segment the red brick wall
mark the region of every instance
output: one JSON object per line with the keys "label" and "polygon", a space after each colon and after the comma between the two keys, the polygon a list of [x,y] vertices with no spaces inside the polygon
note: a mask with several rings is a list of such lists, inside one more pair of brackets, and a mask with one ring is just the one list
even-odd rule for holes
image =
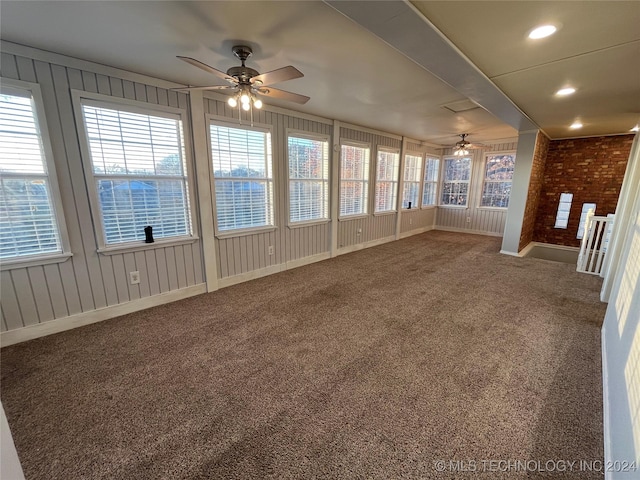
{"label": "red brick wall", "polygon": [[532,164],[531,174],[529,182],[529,185],[518,250],[520,251],[529,244],[533,240],[535,223],[543,181],[545,167],[549,144],[549,139],[543,132],[539,131],[537,135]]}
{"label": "red brick wall", "polygon": [[[533,237],[533,241],[570,246],[579,246],[580,242],[576,237],[583,203],[596,203],[596,215],[614,214],[634,135],[612,136],[550,141],[538,205]],[[573,198],[567,230],[554,228],[556,214],[560,196],[562,192],[573,193]]]}

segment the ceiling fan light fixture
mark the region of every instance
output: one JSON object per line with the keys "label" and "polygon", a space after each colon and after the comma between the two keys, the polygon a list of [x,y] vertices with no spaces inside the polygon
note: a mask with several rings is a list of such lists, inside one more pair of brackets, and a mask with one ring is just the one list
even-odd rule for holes
{"label": "ceiling fan light fixture", "polygon": [[242,103],[242,109],[245,111],[249,111],[251,107],[251,104],[249,103]]}
{"label": "ceiling fan light fixture", "polygon": [[227,102],[230,107],[233,108],[237,107],[238,103],[235,97],[230,97]]}
{"label": "ceiling fan light fixture", "polygon": [[240,97],[240,101],[244,108],[244,105],[249,105],[250,103],[251,98],[250,95],[245,92],[243,92]]}
{"label": "ceiling fan light fixture", "polygon": [[259,99],[254,99],[254,103],[253,104],[256,109],[261,109],[263,105],[263,102]]}

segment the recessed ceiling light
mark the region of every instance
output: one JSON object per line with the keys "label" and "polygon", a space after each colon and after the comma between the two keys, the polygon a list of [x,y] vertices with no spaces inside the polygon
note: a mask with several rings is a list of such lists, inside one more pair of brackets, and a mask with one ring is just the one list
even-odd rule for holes
{"label": "recessed ceiling light", "polygon": [[559,90],[554,94],[557,96],[566,96],[575,93],[576,89],[572,87],[566,87]]}
{"label": "recessed ceiling light", "polygon": [[583,125],[582,124],[580,121],[576,121],[569,127],[572,129],[577,129],[582,128]]}
{"label": "recessed ceiling light", "polygon": [[556,32],[557,28],[552,25],[545,25],[534,28],[529,34],[528,37],[531,39],[539,39],[547,37],[551,35]]}
{"label": "recessed ceiling light", "polygon": [[630,131],[635,132],[636,132],[640,131],[640,126],[638,125],[634,126],[631,130],[630,128]]}

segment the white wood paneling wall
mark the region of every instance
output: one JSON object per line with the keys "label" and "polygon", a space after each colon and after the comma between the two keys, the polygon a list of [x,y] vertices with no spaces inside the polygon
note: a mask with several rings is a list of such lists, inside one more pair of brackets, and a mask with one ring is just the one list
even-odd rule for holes
{"label": "white wood paneling wall", "polygon": [[[69,236],[73,256],[64,262],[24,268],[5,269],[0,273],[1,283],[2,331],[12,330],[107,307],[204,283],[201,248],[199,242],[145,249],[137,252],[103,255],[97,253],[97,244],[93,227],[71,97],[71,89],[91,92],[148,103],[188,109],[188,96],[153,86],[49,63],[3,52],[0,61],[2,77],[38,83],[41,88]],[[140,285],[129,285],[129,271],[140,271]],[[198,214],[197,205],[192,205],[193,219],[197,222]]]}
{"label": "white wood paneling wall", "polygon": [[[274,175],[275,229],[269,232],[249,233],[236,236],[219,238],[216,243],[216,254],[219,278],[226,278],[328,252],[330,248],[329,240],[331,231],[330,222],[318,223],[305,226],[288,227],[287,185],[288,181],[287,148],[287,129],[332,136],[332,122],[314,121],[295,116],[294,111],[289,115],[264,109],[253,111],[255,124],[268,125],[272,127],[273,169]],[[227,103],[216,99],[205,98],[205,113],[219,117],[226,117],[233,123],[238,122],[238,109],[229,107]],[[250,124],[250,118],[244,113],[243,124]],[[269,256],[269,246],[273,246],[274,254]]]}
{"label": "white wood paneling wall", "polygon": [[[436,228],[465,231],[476,233],[483,233],[491,235],[502,236],[506,222],[507,209],[493,209],[480,207],[484,174],[484,153],[511,151],[515,152],[517,148],[517,140],[498,143],[488,143],[492,149],[474,149],[470,151],[472,158],[472,175],[470,189],[469,202],[467,208],[451,207],[438,207],[436,223]],[[446,149],[442,152],[443,157],[453,153],[453,149]],[[466,222],[469,217],[470,222]]]}
{"label": "white wood paneling wall", "polygon": [[[275,227],[271,230],[214,238],[213,211],[203,214],[199,209],[213,208],[211,197],[201,192],[212,192],[212,171],[207,135],[202,135],[202,115],[237,121],[237,110],[229,108],[222,95],[206,93],[203,100],[170,90],[169,82],[4,42],[0,65],[0,76],[40,84],[70,241],[72,257],[63,262],[27,267],[3,268],[0,274],[0,328],[4,345],[52,333],[236,283],[434,228],[436,220],[439,226],[490,233],[502,232],[506,212],[477,209],[482,181],[483,151],[475,151],[470,209],[418,208],[378,215],[372,213],[375,188],[375,162],[379,146],[439,155],[433,147],[396,135],[270,106],[254,113],[254,122],[272,128],[274,175]],[[199,176],[190,179],[190,185],[199,199],[192,206],[193,220],[203,239],[189,243],[150,245],[136,252],[102,254],[98,253],[72,102],[72,89],[157,105],[181,108],[199,129],[195,136],[185,124],[186,141],[191,143],[198,160],[188,159]],[[328,136],[332,145],[344,139],[371,144],[369,215],[340,221],[334,204],[330,222],[288,227],[288,200],[287,135],[288,129]],[[335,174],[331,180],[332,204],[336,201],[339,186]],[[140,271],[140,285],[129,285],[129,271]],[[493,150],[515,150],[515,143],[495,144]],[[335,172],[340,152],[332,149],[330,161]],[[243,124],[251,121],[243,112]],[[473,222],[466,224],[466,216],[471,216]]]}

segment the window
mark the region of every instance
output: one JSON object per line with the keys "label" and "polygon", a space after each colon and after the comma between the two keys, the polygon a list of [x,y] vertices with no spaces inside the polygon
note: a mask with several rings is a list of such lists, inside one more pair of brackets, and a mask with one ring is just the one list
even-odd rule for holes
{"label": "window", "polygon": [[509,153],[507,154],[489,154],[485,155],[485,175],[481,203],[481,207],[497,207],[504,208],[508,207],[515,163],[515,154]]}
{"label": "window", "polygon": [[573,193],[562,193],[560,197],[554,228],[559,228],[566,229],[568,226],[568,220],[570,212],[573,197]]}
{"label": "window", "polygon": [[444,159],[444,164],[443,181],[441,197],[441,205],[458,206],[466,206],[468,201],[468,196],[471,168],[471,157],[452,157]]}
{"label": "window", "polygon": [[431,157],[427,157],[425,163],[424,181],[422,203],[422,207],[433,206],[437,204],[437,186],[439,174],[439,170],[440,162],[439,158]]}
{"label": "window", "polygon": [[396,210],[399,170],[399,153],[396,151],[389,151],[380,149],[377,154],[376,173],[375,196],[375,212],[387,212]]}
{"label": "window", "polygon": [[290,222],[306,222],[329,219],[329,143],[327,138],[322,139],[296,135],[289,135],[288,140],[289,189],[289,214]]}
{"label": "window", "polygon": [[10,262],[63,254],[66,249],[64,222],[50,147],[48,141],[39,87],[25,82],[16,82],[3,79],[0,96],[0,259]]}
{"label": "window", "polygon": [[145,226],[152,226],[155,239],[172,239],[191,236],[192,232],[182,122],[179,114],[155,111],[148,113],[141,111],[135,107],[82,99],[82,113],[88,141],[92,180],[90,188],[95,189],[101,225],[102,243],[106,248],[145,240]]}
{"label": "window", "polygon": [[274,225],[273,204],[273,183],[271,135],[268,131],[239,126],[230,127],[211,123],[210,128],[210,137],[214,176],[217,220],[217,229],[221,232],[252,228],[267,227]]}
{"label": "window", "polygon": [[405,154],[404,176],[403,199],[402,208],[406,209],[415,208],[419,205],[420,185],[421,181],[422,159],[422,155],[418,154]]}
{"label": "window", "polygon": [[340,187],[340,216],[362,215],[367,213],[369,166],[369,162],[370,150],[368,146],[360,146],[353,144],[343,144],[341,150]]}

